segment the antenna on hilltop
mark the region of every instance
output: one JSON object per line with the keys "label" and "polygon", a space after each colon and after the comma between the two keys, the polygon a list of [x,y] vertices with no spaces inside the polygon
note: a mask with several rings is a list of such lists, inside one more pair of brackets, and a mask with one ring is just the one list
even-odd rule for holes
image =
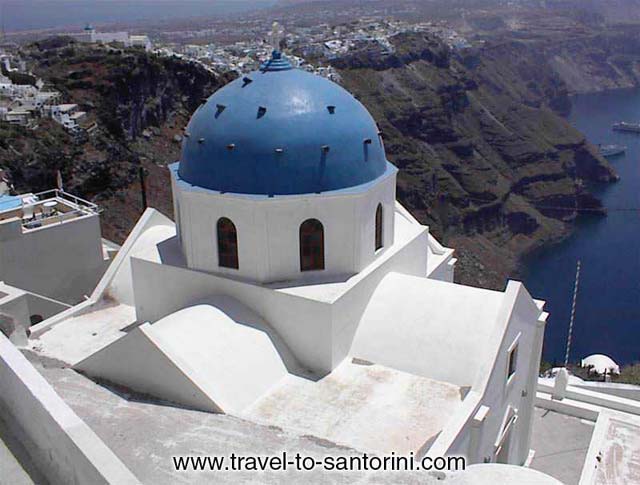
{"label": "antenna on hilltop", "polygon": [[579,286],[579,282],[581,266],[581,262],[582,261],[578,260],[577,265],[574,288],[572,307],[567,340],[566,351],[565,356],[564,367],[567,368],[569,360],[571,346],[572,340],[573,327],[575,319],[576,305]]}

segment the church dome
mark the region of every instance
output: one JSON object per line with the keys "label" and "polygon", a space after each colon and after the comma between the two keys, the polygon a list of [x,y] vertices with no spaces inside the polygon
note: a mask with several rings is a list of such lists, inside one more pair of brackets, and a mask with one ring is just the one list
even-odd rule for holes
{"label": "church dome", "polygon": [[374,181],[388,170],[383,144],[376,123],[366,109],[350,93],[331,81],[291,66],[277,51],[260,70],[241,77],[214,93],[193,115],[187,127],[178,174],[181,179],[192,185],[223,192],[248,194],[277,195],[316,193],[350,188]]}

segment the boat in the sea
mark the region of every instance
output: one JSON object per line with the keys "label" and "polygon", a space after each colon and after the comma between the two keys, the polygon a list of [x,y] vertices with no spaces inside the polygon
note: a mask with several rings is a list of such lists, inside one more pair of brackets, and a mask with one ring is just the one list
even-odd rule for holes
{"label": "boat in the sea", "polygon": [[625,153],[627,148],[626,146],[612,144],[610,145],[600,145],[599,150],[600,154],[605,157],[613,157],[621,155]]}
{"label": "boat in the sea", "polygon": [[636,133],[640,133],[640,123],[618,122],[613,124],[613,130],[618,131],[631,132]]}

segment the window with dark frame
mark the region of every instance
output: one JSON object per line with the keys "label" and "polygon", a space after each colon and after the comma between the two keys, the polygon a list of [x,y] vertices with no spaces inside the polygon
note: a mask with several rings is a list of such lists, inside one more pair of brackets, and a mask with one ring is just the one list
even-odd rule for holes
{"label": "window with dark frame", "polygon": [[509,352],[508,363],[508,369],[507,380],[508,382],[516,372],[517,363],[518,349],[517,343]]}
{"label": "window with dark frame", "polygon": [[218,263],[220,267],[235,269],[239,269],[237,234],[236,227],[230,219],[223,217],[218,220],[217,227],[218,251]]}
{"label": "window with dark frame", "polygon": [[309,219],[301,224],[299,237],[300,239],[300,263],[301,271],[325,270],[324,249],[324,231],[322,223],[315,219]]}
{"label": "window with dark frame", "polygon": [[375,250],[377,251],[382,248],[383,248],[384,244],[383,239],[383,208],[381,203],[377,207],[375,217]]}

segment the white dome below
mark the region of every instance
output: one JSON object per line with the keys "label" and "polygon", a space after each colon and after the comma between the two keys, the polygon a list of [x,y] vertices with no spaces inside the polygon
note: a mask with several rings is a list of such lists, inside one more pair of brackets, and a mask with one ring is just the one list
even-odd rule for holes
{"label": "white dome below", "polygon": [[614,360],[607,356],[602,354],[594,354],[587,357],[581,361],[581,366],[585,368],[588,367],[592,367],[594,371],[600,374],[620,374],[620,367]]}

